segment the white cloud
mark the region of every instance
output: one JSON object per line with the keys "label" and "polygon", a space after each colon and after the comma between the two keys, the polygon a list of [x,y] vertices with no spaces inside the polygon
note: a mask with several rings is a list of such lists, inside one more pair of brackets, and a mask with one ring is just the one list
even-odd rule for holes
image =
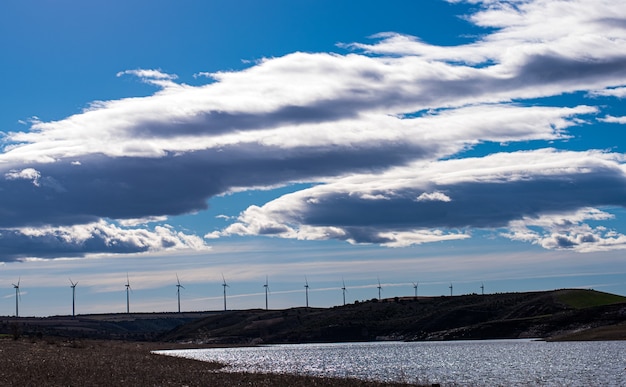
{"label": "white cloud", "polygon": [[605,117],[598,120],[602,122],[613,123],[622,124],[626,124],[626,116],[616,117],[608,115]]}
{"label": "white cloud", "polygon": [[525,217],[520,220],[512,221],[509,226],[509,231],[501,235],[511,239],[537,244],[547,249],[569,250],[579,252],[590,252],[626,249],[626,235],[617,232],[601,226],[593,227],[584,222],[612,219],[613,215],[594,208],[584,208],[573,212],[557,214],[549,214],[536,217]]}
{"label": "white cloud", "polygon": [[153,216],[151,217],[142,218],[134,219],[123,219],[118,221],[120,225],[127,227],[131,227],[151,223],[159,222],[163,222],[167,220],[167,216]]}
{"label": "white cloud", "polygon": [[26,227],[2,230],[0,234],[1,248],[4,260],[22,260],[36,258],[51,258],[81,256],[105,253],[115,253],[119,254],[134,253],[161,252],[181,250],[208,250],[209,248],[200,237],[176,231],[171,226],[157,226],[152,229],[142,228],[128,229],[101,220],[94,223],[80,225],[49,227]]}
{"label": "white cloud", "polygon": [[176,75],[170,74],[165,73],[160,70],[152,69],[137,69],[135,70],[129,70],[121,71],[117,73],[117,77],[120,77],[124,75],[132,75],[140,78],[143,82],[155,85],[161,87],[165,88],[170,87],[177,87],[178,85],[172,81],[178,78]]}
{"label": "white cloud", "polygon": [[594,90],[589,92],[589,95],[593,97],[607,97],[626,98],[626,87],[617,87],[613,88],[609,88],[601,90]]}
{"label": "white cloud", "polygon": [[[535,151],[496,154],[480,158],[468,158],[416,164],[391,169],[380,174],[363,174],[337,178],[330,182],[285,195],[262,206],[252,206],[242,213],[237,222],[225,228],[220,235],[264,235],[303,239],[337,239],[357,243],[376,243],[392,246],[402,246],[451,239],[468,238],[468,233],[460,231],[469,228],[495,229],[506,227],[524,219],[545,219],[548,214],[568,213],[592,206],[624,206],[626,191],[626,169],[623,155],[597,152],[567,152],[546,149]],[[511,239],[534,241],[537,237],[529,231],[521,229],[510,235]],[[583,215],[599,220],[602,213],[588,208]],[[385,201],[373,201],[369,197],[385,195]],[[578,231],[574,234],[584,242],[584,235]],[[546,241],[541,245],[548,247],[552,246]]]}
{"label": "white cloud", "polygon": [[[208,233],[206,239],[230,234],[267,235],[305,239],[334,239],[396,246],[467,237],[470,227],[498,228],[521,218],[543,216],[552,206],[561,212],[602,205],[624,206],[620,200],[605,194],[589,195],[583,189],[595,190],[594,184],[623,183],[623,156],[592,151],[566,153],[543,148],[549,142],[570,140],[569,128],[601,122],[623,122],[623,118],[606,115],[593,97],[575,106],[541,106],[542,98],[577,92],[591,96],[623,97],[626,72],[626,7],[609,0],[553,0],[519,1],[471,0],[477,10],[465,19],[486,29],[484,35],[469,44],[436,46],[414,37],[392,33],[377,34],[371,44],[354,43],[342,45],[354,51],[346,53],[291,53],[281,57],[266,58],[241,71],[198,73],[194,76],[211,78],[202,86],[176,83],[177,76],[154,69],[121,70],[117,76],[131,75],[160,88],[151,96],[94,102],[84,111],[51,123],[33,119],[29,130],[7,134],[0,160],[0,230],[97,224],[103,219],[113,219],[129,227],[139,227],[139,219],[158,219],[207,209],[207,198],[229,192],[302,183],[320,184],[243,212],[237,222],[220,232]],[[493,155],[482,157],[454,159],[482,144],[493,145]],[[512,143],[535,151],[502,153],[501,144]],[[176,235],[172,243],[196,243]],[[576,188],[569,193],[561,187],[569,184]],[[23,184],[23,179],[31,181],[38,189]]]}
{"label": "white cloud", "polygon": [[444,193],[440,192],[436,191],[438,192],[433,192],[429,193],[425,192],[420,194],[416,199],[418,201],[439,201],[448,202],[452,200],[451,198]]}
{"label": "white cloud", "polygon": [[22,170],[11,170],[4,175],[7,180],[17,180],[22,179],[27,180],[31,180],[34,186],[39,186],[39,180],[41,176],[40,172],[33,168],[26,168]]}

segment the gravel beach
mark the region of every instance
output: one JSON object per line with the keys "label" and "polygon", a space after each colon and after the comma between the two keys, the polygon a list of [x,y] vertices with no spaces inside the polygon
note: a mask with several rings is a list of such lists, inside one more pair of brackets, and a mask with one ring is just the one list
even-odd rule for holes
{"label": "gravel beach", "polygon": [[20,339],[16,340],[7,337],[0,339],[0,385],[5,386],[203,386],[398,386],[402,384],[387,384],[348,379],[335,379],[288,375],[235,373],[219,372],[222,365],[181,358],[152,354],[151,350],[181,348],[173,344],[138,342],[88,340],[75,340],[71,341],[55,338]]}

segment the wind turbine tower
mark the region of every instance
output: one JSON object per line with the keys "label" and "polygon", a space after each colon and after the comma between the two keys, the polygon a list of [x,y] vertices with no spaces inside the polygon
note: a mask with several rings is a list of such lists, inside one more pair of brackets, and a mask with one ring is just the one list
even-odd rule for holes
{"label": "wind turbine tower", "polygon": [[268,278],[266,275],[266,281],[264,285],[263,286],[265,289],[265,309],[268,310],[268,295],[269,289]]}
{"label": "wind turbine tower", "polygon": [[77,283],[78,285],[78,280],[75,284],[70,278],[69,280],[71,284],[72,292],[72,316],[74,319],[75,315],[75,290]]}
{"label": "wind turbine tower", "polygon": [[178,307],[178,313],[182,312],[181,311],[180,302],[180,289],[183,288],[184,290],[184,286],[181,285],[178,277],[176,273],[177,284],[176,287],[177,287],[177,291]]}
{"label": "wind turbine tower", "polygon": [[415,299],[419,298],[418,297],[418,282],[414,282],[416,283],[413,283],[414,293],[415,295]]}
{"label": "wind turbine tower", "polygon": [[126,306],[127,306],[126,311],[127,315],[129,312],[129,292],[131,288],[129,281],[129,277],[127,272],[127,281],[125,285],[126,289]]}
{"label": "wind turbine tower", "polygon": [[379,278],[378,279],[378,287],[377,285],[378,291],[378,299],[381,300],[381,294],[382,286],[381,286]]}
{"label": "wind turbine tower", "polygon": [[481,283],[481,288],[480,286],[481,290],[481,294],[484,295],[484,283]]}
{"label": "wind turbine tower", "polygon": [[305,286],[306,303],[306,308],[310,307],[309,306],[309,301],[308,294],[309,288],[308,281],[305,275],[305,283],[304,288]]}
{"label": "wind turbine tower", "polygon": [[16,293],[15,297],[16,299],[16,311],[15,316],[18,317],[19,317],[19,300],[21,297],[19,289],[20,287],[20,282],[21,278],[18,278],[18,280],[17,284],[12,284],[15,289]]}
{"label": "wind turbine tower", "polygon": [[450,296],[453,296],[453,287],[452,282],[449,287],[450,291]]}
{"label": "wind turbine tower", "polygon": [[346,297],[345,299],[346,291],[345,280],[342,279],[342,285],[343,285],[341,289],[342,289],[343,297],[343,304],[345,307],[346,303]]}
{"label": "wind turbine tower", "polygon": [[223,279],[223,285],[222,283],[223,289],[223,295],[224,307],[224,311],[228,310],[227,309],[226,296],[226,288],[230,286],[226,283],[224,275],[222,275]]}

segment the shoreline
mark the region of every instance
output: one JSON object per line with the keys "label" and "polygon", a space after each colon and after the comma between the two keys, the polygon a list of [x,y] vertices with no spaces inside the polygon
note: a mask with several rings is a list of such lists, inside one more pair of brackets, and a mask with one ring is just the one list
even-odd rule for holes
{"label": "shoreline", "polygon": [[67,340],[53,337],[12,339],[0,337],[0,385],[7,386],[39,385],[52,386],[103,386],[120,385],[151,386],[236,386],[240,385],[259,386],[343,386],[347,387],[358,386],[370,387],[385,386],[408,386],[412,384],[374,382],[355,379],[316,377],[300,375],[221,372],[222,364],[155,354],[151,352],[158,350],[191,348],[190,344],[180,344],[157,342],[139,342],[104,340]]}

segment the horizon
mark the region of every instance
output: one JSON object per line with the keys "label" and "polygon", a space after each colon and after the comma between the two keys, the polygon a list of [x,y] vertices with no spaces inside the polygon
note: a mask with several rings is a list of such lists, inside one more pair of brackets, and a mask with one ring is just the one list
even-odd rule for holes
{"label": "horizon", "polygon": [[[398,292],[393,296],[377,298],[379,282],[366,285],[356,286],[352,290],[357,289],[361,290],[361,295],[374,294],[371,298],[360,299],[347,297],[344,306],[341,295],[340,302],[335,304],[306,306],[306,291],[304,286],[300,289],[283,289],[275,294],[290,295],[289,302],[302,297],[302,303],[293,305],[283,304],[277,308],[271,307],[272,292],[270,292],[268,311],[304,308],[319,309],[326,309],[369,302],[386,302],[398,299],[426,299],[446,297],[479,296],[488,296],[506,294],[556,292],[566,290],[583,290],[611,294],[615,294],[591,288],[581,288],[530,289],[522,291],[485,292],[484,294],[478,292],[483,290],[481,286],[477,287],[478,291],[463,293],[454,293],[429,294],[425,295],[418,292],[418,297],[413,294]],[[228,306],[226,310],[217,308],[211,309],[186,309],[181,306],[181,311],[173,310],[150,311],[144,310],[139,311],[133,310],[133,297],[130,298],[130,312],[122,311],[108,312],[104,311],[87,313],[76,313],[77,316],[120,314],[157,314],[162,313],[166,314],[203,313],[216,313],[228,311],[261,310],[265,310],[265,292],[262,290],[257,293],[239,294],[227,294],[227,305],[230,305],[230,299],[247,298],[253,298],[259,301],[259,305],[241,308],[232,308]],[[17,317],[14,313],[0,316],[10,318],[27,318],[72,316],[71,312],[67,314],[59,314],[43,315],[39,314],[26,316],[21,313]],[[413,283],[380,283],[381,289],[392,288],[410,289],[415,292]],[[336,292],[342,295],[342,288],[332,288],[314,289],[318,292]],[[223,295],[204,298],[203,301],[223,301]],[[439,283],[433,286],[449,291],[450,283]],[[169,300],[168,304],[177,305],[177,293],[173,300]],[[183,293],[181,305],[185,305],[184,293]],[[346,285],[347,294],[351,289]]]}
{"label": "horizon", "polygon": [[[487,293],[483,294],[477,293],[429,295],[419,295],[416,297],[413,295],[397,296],[379,299],[376,297],[364,300],[355,300],[349,303],[329,306],[308,306],[302,305],[279,308],[270,308],[258,307],[238,309],[191,310],[171,311],[155,311],[149,312],[145,311],[135,312],[110,312],[88,313],[78,313],[74,316],[71,314],[60,314],[41,316],[36,315],[30,316],[0,315],[1,318],[16,319],[23,318],[27,319],[32,318],[46,318],[65,317],[70,318],[96,316],[121,315],[122,316],[168,314],[166,315],[203,314],[211,314],[231,312],[250,311],[265,311],[269,312],[296,309],[314,309],[318,310],[331,309],[372,302],[381,302],[381,303],[412,300],[415,301],[431,299],[477,296],[495,296],[511,294],[540,293],[550,293],[562,291],[575,290],[590,291],[613,295],[615,294],[600,291],[595,289],[569,288],[560,288],[558,289],[534,290],[519,292],[512,291],[508,292]],[[625,298],[626,296],[617,295]]]}
{"label": "horizon", "polygon": [[177,311],[177,288],[182,310],[219,310],[223,307],[223,280],[228,283],[229,309],[264,308],[264,279],[269,278],[269,309],[305,305],[305,283],[312,308],[342,304],[342,280],[347,284],[346,302],[378,297],[377,281],[381,281],[383,299],[413,294],[413,283],[419,283],[419,294],[435,296],[457,293],[501,292],[577,288],[626,295],[626,104],[626,9],[620,0],[466,0],[334,2],[330,0],[308,2],[236,0],[228,3],[193,0],[180,5],[166,0],[85,4],[62,0],[31,5],[13,1],[0,4],[0,75],[3,84],[0,144],[0,315],[13,315],[16,299],[13,284],[20,279],[20,315],[46,316],[71,311],[70,281],[76,281],[76,314],[126,311],[125,282],[131,281],[130,312]]}

